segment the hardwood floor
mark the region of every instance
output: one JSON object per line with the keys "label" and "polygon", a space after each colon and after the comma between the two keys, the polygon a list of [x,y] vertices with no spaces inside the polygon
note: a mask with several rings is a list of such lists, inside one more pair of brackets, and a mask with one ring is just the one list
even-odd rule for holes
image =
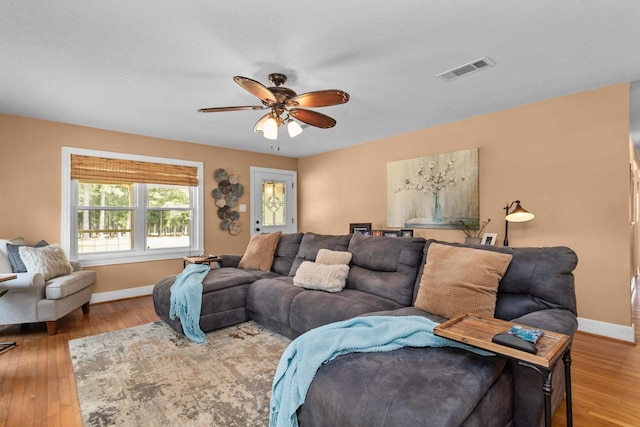
{"label": "hardwood floor", "polygon": [[[153,308],[151,296],[93,305],[89,314],[83,316],[79,309],[59,321],[58,335],[49,336],[44,324],[4,327],[0,327],[0,341],[16,341],[18,346],[0,355],[0,426],[12,427],[41,426],[59,426],[64,427],[81,426],[81,420],[68,344],[70,339],[126,328],[158,320]],[[640,347],[578,332],[574,340],[572,355],[573,414],[575,426],[640,426]],[[566,426],[564,403],[554,417],[553,427]],[[638,326],[639,310],[638,295],[635,295],[634,322]]]}

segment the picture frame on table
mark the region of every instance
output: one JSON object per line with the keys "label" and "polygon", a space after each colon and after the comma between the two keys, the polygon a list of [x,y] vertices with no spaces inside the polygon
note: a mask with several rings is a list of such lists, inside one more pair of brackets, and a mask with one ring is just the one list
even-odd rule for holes
{"label": "picture frame on table", "polygon": [[484,233],[481,241],[481,245],[495,245],[497,240],[497,233]]}
{"label": "picture frame on table", "polygon": [[372,230],[372,235],[375,236],[382,236],[382,230]]}
{"label": "picture frame on table", "polygon": [[358,233],[366,235],[370,235],[371,234],[371,230],[372,224],[370,223],[351,223],[350,226],[350,234]]}
{"label": "picture frame on table", "polygon": [[413,237],[413,229],[400,229],[401,237]]}

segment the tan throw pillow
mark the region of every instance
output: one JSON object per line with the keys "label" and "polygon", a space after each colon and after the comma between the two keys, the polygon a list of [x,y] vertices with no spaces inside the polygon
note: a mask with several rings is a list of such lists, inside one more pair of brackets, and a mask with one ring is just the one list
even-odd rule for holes
{"label": "tan throw pillow", "polygon": [[254,235],[251,239],[245,252],[238,265],[238,268],[243,269],[255,269],[267,272],[271,269],[276,248],[280,238],[281,232],[280,231],[272,233],[265,233]]}
{"label": "tan throw pillow", "polygon": [[427,260],[414,306],[421,310],[447,318],[452,318],[460,314],[472,313],[493,318],[496,303],[498,284],[506,271],[512,259],[512,255],[485,250],[445,245],[432,243],[428,249]]}
{"label": "tan throw pillow", "polygon": [[334,293],[339,292],[344,288],[349,271],[349,266],[342,264],[328,265],[320,264],[309,261],[304,261],[297,270],[293,280],[293,285],[309,289],[321,290]]}
{"label": "tan throw pillow", "polygon": [[352,253],[344,251],[335,251],[327,249],[320,249],[317,254],[315,262],[319,264],[330,265],[339,265],[337,264],[349,265],[352,258]]}
{"label": "tan throw pillow", "polygon": [[29,273],[42,273],[45,280],[49,280],[55,277],[70,274],[73,270],[62,248],[58,245],[52,245],[44,247],[36,247],[20,246],[19,251],[20,257]]}

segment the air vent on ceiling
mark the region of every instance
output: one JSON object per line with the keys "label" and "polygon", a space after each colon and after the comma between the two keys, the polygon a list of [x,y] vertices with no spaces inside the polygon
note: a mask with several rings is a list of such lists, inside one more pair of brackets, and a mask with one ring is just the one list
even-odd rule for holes
{"label": "air vent on ceiling", "polygon": [[484,69],[492,67],[496,64],[488,58],[484,57],[479,59],[463,65],[451,70],[436,75],[436,77],[439,77],[448,82],[458,78],[478,71]]}

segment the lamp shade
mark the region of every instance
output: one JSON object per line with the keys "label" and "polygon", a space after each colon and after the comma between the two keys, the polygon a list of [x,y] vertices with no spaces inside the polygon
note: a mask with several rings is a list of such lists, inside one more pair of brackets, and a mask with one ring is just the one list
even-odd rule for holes
{"label": "lamp shade", "polygon": [[264,137],[271,140],[277,140],[278,125],[276,121],[272,116],[271,118],[267,119],[264,124],[263,127],[263,131]]}
{"label": "lamp shade", "polygon": [[529,221],[535,218],[534,214],[527,211],[521,207],[520,203],[517,203],[515,209],[505,217],[506,221],[513,222],[524,222]]}
{"label": "lamp shade", "polygon": [[294,137],[300,134],[303,130],[301,126],[296,122],[292,120],[288,122],[287,129],[290,137]]}

